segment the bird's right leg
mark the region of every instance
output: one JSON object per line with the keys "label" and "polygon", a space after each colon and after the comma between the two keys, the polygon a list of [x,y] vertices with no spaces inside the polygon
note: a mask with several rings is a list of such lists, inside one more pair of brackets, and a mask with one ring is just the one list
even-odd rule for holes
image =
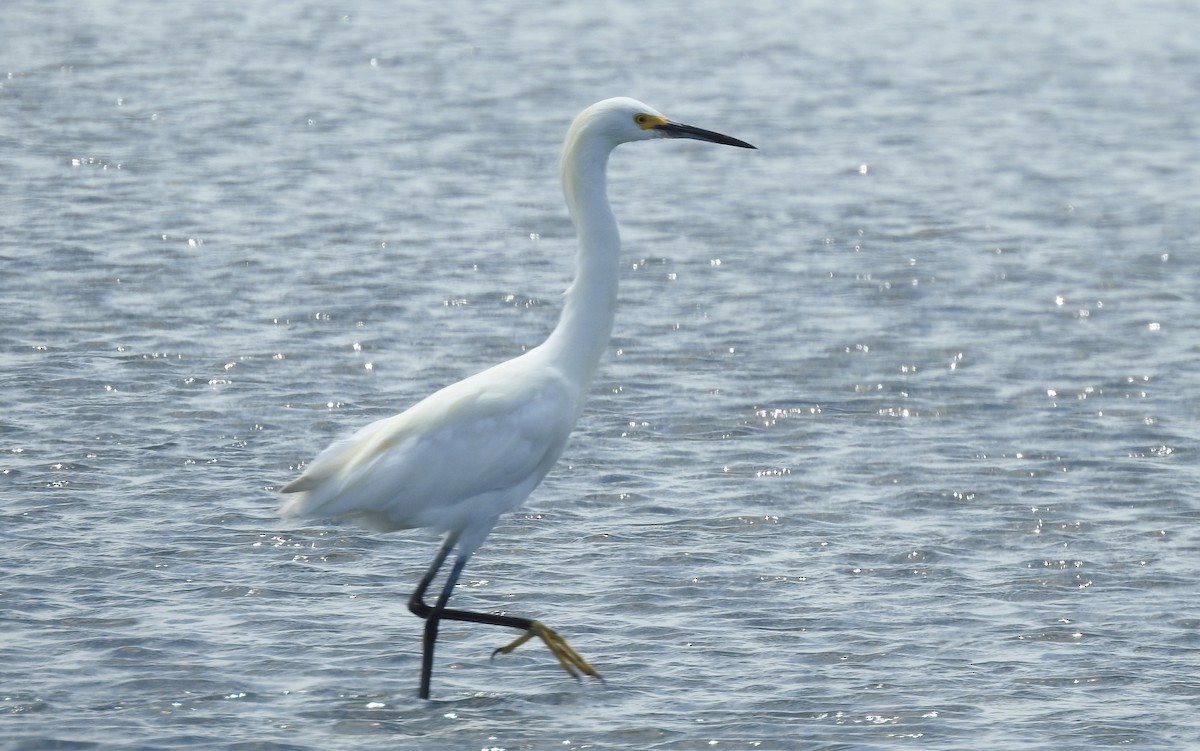
{"label": "bird's right leg", "polygon": [[453,549],[458,540],[458,533],[452,532],[447,534],[444,542],[431,566],[421,580],[417,588],[410,597],[408,607],[412,613],[423,619],[427,618],[432,609],[424,600],[425,593]]}
{"label": "bird's right leg", "polygon": [[422,667],[419,697],[426,700],[429,696],[434,652],[439,626],[442,619],[507,627],[523,631],[522,635],[512,642],[495,650],[493,654],[507,654],[534,637],[540,638],[550,650],[565,671],[577,679],[584,674],[603,680],[595,669],[554,631],[540,622],[527,618],[496,613],[480,613],[446,608],[449,598],[470,556],[461,556],[457,558],[438,598],[432,606],[425,602],[425,594],[458,541],[458,534],[450,533],[429,569],[410,598],[408,605],[411,612],[425,620]]}
{"label": "bird's right leg", "polygon": [[434,652],[440,620],[446,604],[466,562],[466,558],[460,557],[456,562],[434,606],[429,606],[424,600],[425,593],[457,543],[458,533],[450,532],[447,536],[433,563],[411,596],[408,605],[411,612],[425,620],[421,675],[419,687],[419,699],[429,699]]}

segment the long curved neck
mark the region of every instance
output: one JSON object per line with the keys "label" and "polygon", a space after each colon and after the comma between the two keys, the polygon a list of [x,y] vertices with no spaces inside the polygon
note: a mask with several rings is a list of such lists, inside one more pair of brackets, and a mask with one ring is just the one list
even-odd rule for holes
{"label": "long curved neck", "polygon": [[569,378],[579,385],[581,394],[585,392],[609,342],[616,305],[620,257],[620,242],[618,228],[606,196],[606,168],[613,144],[606,139],[588,138],[581,128],[572,128],[564,147],[561,166],[562,183],[567,206],[578,236],[577,266],[574,280],[566,292],[560,320],[544,345]]}

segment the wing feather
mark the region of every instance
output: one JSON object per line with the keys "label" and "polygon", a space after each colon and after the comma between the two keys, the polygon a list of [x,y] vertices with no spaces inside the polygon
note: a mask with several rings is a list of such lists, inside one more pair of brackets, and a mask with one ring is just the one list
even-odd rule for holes
{"label": "wing feather", "polygon": [[443,389],[396,416],[370,423],[349,437],[333,443],[313,460],[304,473],[281,490],[290,496],[282,510],[284,517],[357,518],[370,526],[388,529],[429,526],[441,529],[461,528],[475,518],[492,517],[519,505],[556,462],[575,421],[575,401],[569,383],[553,370],[513,367],[518,358]]}

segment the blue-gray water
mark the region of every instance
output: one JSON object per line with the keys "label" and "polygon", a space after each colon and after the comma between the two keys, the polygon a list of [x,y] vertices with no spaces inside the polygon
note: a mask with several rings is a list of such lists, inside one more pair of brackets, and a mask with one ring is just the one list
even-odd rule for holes
{"label": "blue-gray water", "polygon": [[[1200,51],[1194,2],[936,3],[829,0],[812,3],[323,3],[16,0],[0,12],[0,493],[0,747],[7,749],[876,749],[1181,748],[1196,740],[1200,682],[1200,304]],[[422,530],[384,536],[334,524],[278,522],[275,489],[333,438],[539,341],[554,324],[575,249],[556,181],[556,153],[568,122],[581,107],[610,95],[635,95],[677,119],[750,140],[759,152],[682,142],[626,145],[614,155],[610,186],[626,245],[615,338],[564,460],[520,512],[503,520],[468,569],[455,606],[544,617],[603,672],[606,684],[570,681],[539,645],[488,661],[511,633],[459,623],[444,626],[430,703],[415,699],[421,625],[404,603],[438,543]]]}

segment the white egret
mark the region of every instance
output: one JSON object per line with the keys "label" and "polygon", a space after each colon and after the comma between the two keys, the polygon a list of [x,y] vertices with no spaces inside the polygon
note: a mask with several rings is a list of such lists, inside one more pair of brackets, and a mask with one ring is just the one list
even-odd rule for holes
{"label": "white egret", "polygon": [[[436,637],[441,619],[512,627],[525,633],[496,652],[507,653],[534,636],[541,638],[569,675],[600,675],[552,629],[535,620],[513,616],[446,609],[446,604],[469,558],[490,532],[501,514],[519,507],[557,461],[581,411],[590,382],[609,341],[617,299],[620,242],[618,228],[606,195],[607,159],[615,147],[626,142],[666,138],[685,138],[753,149],[741,140],[671,121],[653,109],[631,98],[612,98],[587,107],[571,124],[561,154],[561,176],[566,203],[579,239],[576,275],[567,292],[559,321],[545,342],[519,356],[439,390],[398,415],[374,422],[323,450],[300,476],[281,489],[288,496],[280,512],[286,518],[345,518],[381,532],[428,526],[446,535],[438,554],[409,600],[409,610],[425,620],[420,698],[428,698]],[[457,549],[457,557],[434,605],[426,604],[424,594],[451,553]]]}

